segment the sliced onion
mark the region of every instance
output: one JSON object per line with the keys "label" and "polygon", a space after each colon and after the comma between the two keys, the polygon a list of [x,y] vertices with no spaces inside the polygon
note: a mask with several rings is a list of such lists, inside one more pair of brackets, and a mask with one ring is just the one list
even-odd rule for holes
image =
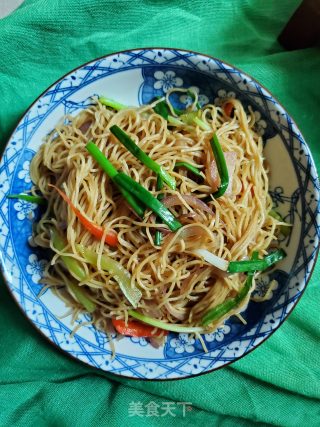
{"label": "sliced onion", "polygon": [[198,214],[194,212],[189,212],[188,214],[184,214],[179,216],[179,221],[183,223],[184,221],[188,220],[192,220],[197,222],[201,222],[202,220],[201,216]]}
{"label": "sliced onion", "polygon": [[160,227],[156,229],[162,233],[162,234],[166,235],[175,234],[169,229],[164,227]]}
{"label": "sliced onion", "polygon": [[197,224],[193,225],[188,224],[181,229],[176,233],[171,233],[171,235],[165,238],[162,247],[162,254],[171,243],[174,238],[175,240],[174,245],[178,244],[182,238],[185,242],[187,248],[192,244],[209,236],[208,235],[204,228]]}
{"label": "sliced onion", "polygon": [[84,134],[86,133],[92,124],[92,122],[93,121],[89,120],[85,122],[79,127],[79,130]]}
{"label": "sliced onion", "polygon": [[229,266],[229,262],[222,258],[217,256],[205,249],[199,249],[193,250],[193,253],[201,257],[207,262],[217,268],[223,271],[227,271]]}
{"label": "sliced onion", "polygon": [[[208,165],[205,172],[207,180],[213,191],[217,191],[220,185],[220,178],[215,160],[212,160]],[[224,195],[230,195],[232,191],[232,181],[236,163],[237,155],[235,152],[226,152],[224,154],[227,166],[229,177],[229,184],[227,189]]]}
{"label": "sliced onion", "polygon": [[197,240],[201,239],[208,235],[204,228],[200,226],[195,224],[196,225],[186,226],[180,233],[180,238],[186,240],[190,239]]}
{"label": "sliced onion", "polygon": [[[190,206],[199,210],[204,211],[212,215],[214,215],[214,214],[211,208],[205,203],[201,200],[193,196],[187,195],[181,195],[181,198]],[[168,196],[163,199],[162,202],[166,207],[170,207],[179,205],[184,206],[184,205],[181,199],[177,196]]]}

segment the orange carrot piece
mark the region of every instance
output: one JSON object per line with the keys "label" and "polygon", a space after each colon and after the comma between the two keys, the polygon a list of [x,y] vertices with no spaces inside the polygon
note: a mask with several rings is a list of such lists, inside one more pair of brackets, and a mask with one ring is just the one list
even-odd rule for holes
{"label": "orange carrot piece", "polygon": [[168,331],[163,330],[158,328],[154,333],[151,332],[155,330],[154,326],[147,325],[142,323],[138,321],[128,321],[126,326],[125,320],[112,319],[112,323],[118,333],[129,336],[136,337],[156,337],[168,335]]}
{"label": "orange carrot piece", "polygon": [[[75,214],[81,223],[92,235],[101,240],[103,236],[104,232],[104,228],[87,219],[74,205],[69,198],[64,192],[54,185],[49,184],[49,186],[54,188],[69,206]],[[105,242],[111,246],[116,246],[118,243],[117,233],[114,230],[110,229],[105,237]]]}
{"label": "orange carrot piece", "polygon": [[224,107],[223,107],[225,114],[229,117],[231,117],[231,115],[233,111],[234,107],[232,103],[231,102],[227,102],[228,103],[224,104]]}

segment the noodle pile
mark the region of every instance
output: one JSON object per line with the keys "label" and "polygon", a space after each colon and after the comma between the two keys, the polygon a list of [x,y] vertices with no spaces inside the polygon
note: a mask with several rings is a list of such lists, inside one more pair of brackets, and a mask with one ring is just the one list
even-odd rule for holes
{"label": "noodle pile", "polygon": [[[111,275],[101,269],[101,256],[105,254],[122,264],[131,274],[134,282],[143,294],[136,310],[144,314],[170,323],[196,326],[201,324],[201,319],[208,310],[236,295],[247,279],[243,273],[230,275],[218,270],[193,253],[194,249],[201,247],[229,261],[249,259],[255,250],[263,257],[277,235],[278,221],[267,214],[273,206],[268,191],[268,175],[264,165],[262,138],[254,131],[255,117],[251,110],[248,115],[239,101],[231,99],[234,109],[233,117],[228,117],[221,106],[207,105],[202,108],[201,120],[210,126],[211,131],[204,131],[197,125],[172,126],[149,106],[129,108],[116,112],[98,102],[74,117],[66,117],[49,135],[33,159],[31,166],[32,180],[48,202],[47,209],[35,226],[33,239],[36,245],[53,249],[54,255],[44,274],[43,283],[55,290],[73,309],[76,316],[83,308],[65,284],[69,273],[61,259],[61,252],[53,247],[50,236],[50,227],[55,226],[68,241],[63,254],[79,260],[86,272],[86,280],[80,282],[97,308],[92,314],[92,320],[96,328],[110,331],[110,318],[127,319],[131,306],[121,291],[117,282]],[[160,193],[166,198],[174,196],[176,204],[169,208],[184,226],[173,234],[149,209],[142,220],[134,213],[117,188],[84,148],[90,138],[117,169],[124,172],[156,196]],[[208,169],[213,159],[210,143],[214,131],[217,135],[224,153],[235,152],[235,168],[227,195],[215,199],[209,195],[213,192],[208,182]],[[166,186],[159,192],[156,188],[157,176],[140,162],[110,133],[109,128],[115,124],[127,132],[139,147],[176,179],[177,187],[174,191]],[[118,246],[111,247],[94,237],[82,225],[75,214],[55,190],[47,184],[53,184],[63,190],[75,206],[93,222],[118,233]],[[247,297],[238,307],[207,327],[206,332],[215,331],[231,314],[240,313],[247,304],[254,287],[253,285]],[[97,268],[92,267],[76,249],[77,243],[98,253]],[[196,178],[184,168],[175,168],[175,162],[186,162],[201,166],[202,179]],[[185,195],[204,201],[210,209],[205,211],[189,204]],[[157,229],[164,233],[161,246],[155,246],[154,236]]]}

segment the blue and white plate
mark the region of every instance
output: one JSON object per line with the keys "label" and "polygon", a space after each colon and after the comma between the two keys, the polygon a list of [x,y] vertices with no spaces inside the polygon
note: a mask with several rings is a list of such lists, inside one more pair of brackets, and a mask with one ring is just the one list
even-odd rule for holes
{"label": "blue and white plate", "polygon": [[[316,170],[308,147],[296,125],[270,93],[248,75],[217,59],[188,51],[156,48],[126,51],[106,56],[84,65],[73,71],[58,81],[41,95],[24,115],[14,132],[3,155],[0,167],[0,241],[2,270],[11,293],[32,323],[53,343],[74,357],[99,369],[130,378],[162,380],[184,378],[212,371],[242,357],[263,342],[284,320],[292,310],[305,289],[315,262],[319,243],[319,190]],[[279,283],[266,302],[260,303],[251,302],[243,315],[248,325],[243,325],[234,317],[215,333],[204,335],[204,339],[209,352],[205,354],[199,341],[184,334],[170,334],[164,347],[155,350],[144,338],[124,338],[115,342],[117,356],[112,360],[108,337],[91,326],[82,326],[72,338],[70,334],[74,327],[70,322],[72,317],[61,317],[67,310],[64,304],[48,290],[38,299],[41,287],[38,283],[47,260],[46,254],[28,245],[33,223],[39,213],[36,205],[23,201],[6,199],[6,195],[25,191],[31,188],[29,169],[30,161],[46,135],[64,114],[76,114],[91,103],[93,94],[105,95],[128,105],[146,104],[156,96],[165,94],[172,87],[191,87],[198,91],[200,103],[219,103],[226,97],[237,97],[247,107],[251,106],[257,118],[257,129],[263,136],[265,144],[265,154],[271,169],[271,194],[277,211],[293,225],[291,234],[281,244],[289,256],[278,266],[258,280],[256,292],[259,296],[264,294],[270,281],[275,278]],[[181,108],[192,101],[187,95],[181,94],[175,100]],[[84,314],[78,322],[85,322],[90,318]]]}

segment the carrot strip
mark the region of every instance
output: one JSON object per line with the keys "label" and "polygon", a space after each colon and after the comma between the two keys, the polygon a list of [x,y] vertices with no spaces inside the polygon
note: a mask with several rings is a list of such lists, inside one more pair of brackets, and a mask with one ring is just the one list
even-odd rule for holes
{"label": "carrot strip", "polygon": [[[74,205],[69,198],[64,192],[54,185],[48,184],[49,186],[54,188],[68,205],[75,214],[81,223],[92,235],[101,240],[103,236],[104,232],[104,228],[87,219]],[[117,233],[114,230],[110,229],[105,237],[105,242],[111,246],[116,246],[118,243]]]}
{"label": "carrot strip", "polygon": [[231,117],[232,112],[234,108],[233,104],[231,102],[227,102],[224,106],[223,108],[226,115],[230,117]]}
{"label": "carrot strip", "polygon": [[112,319],[113,325],[118,333],[129,336],[136,337],[156,337],[168,335],[168,331],[163,330],[158,328],[154,333],[151,332],[155,330],[155,327],[144,324],[137,321],[128,321],[126,325],[125,320],[116,319]]}

